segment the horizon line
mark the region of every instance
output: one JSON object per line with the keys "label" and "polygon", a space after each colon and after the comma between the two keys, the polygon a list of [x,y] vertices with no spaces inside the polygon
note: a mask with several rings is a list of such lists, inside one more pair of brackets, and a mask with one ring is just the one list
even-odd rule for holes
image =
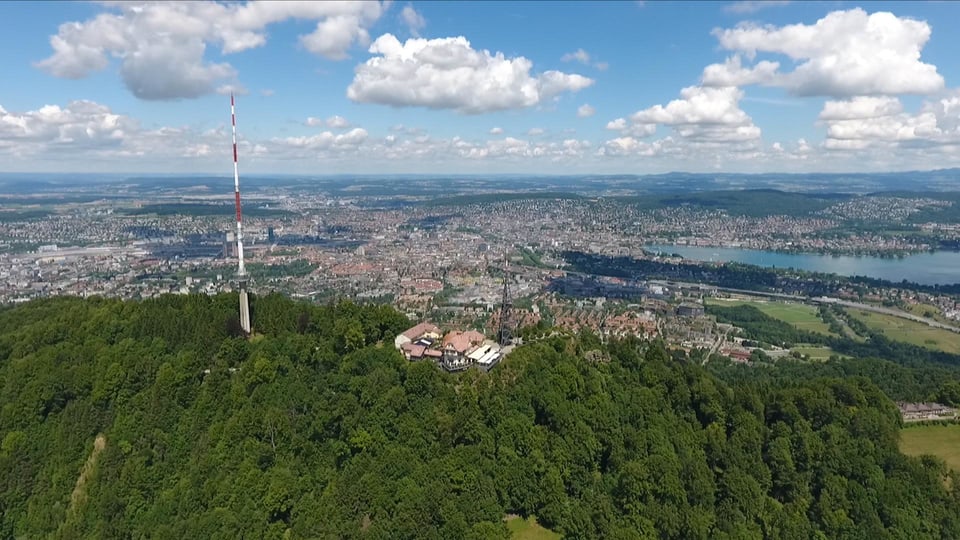
{"label": "horizon line", "polygon": [[[855,171],[833,172],[819,171],[797,172],[774,171],[754,172],[695,172],[678,170],[657,173],[617,172],[605,173],[591,172],[563,174],[559,173],[500,172],[492,173],[379,173],[359,172],[318,174],[310,173],[248,173],[247,177],[288,177],[295,176],[317,178],[327,178],[348,176],[381,177],[413,176],[426,177],[489,177],[493,176],[510,177],[539,177],[550,178],[596,176],[605,177],[628,176],[641,177],[650,176],[685,175],[715,176],[720,175],[755,176],[772,175],[789,175],[793,176],[812,175],[878,175],[912,173],[928,173],[954,171],[960,172],[960,167],[949,167],[947,168],[895,170],[883,171]],[[28,171],[0,171],[0,176],[17,175],[74,175],[93,176],[97,175],[143,177],[190,177],[199,176],[233,178],[229,174],[205,172],[181,172],[175,173],[153,172],[100,172]]]}

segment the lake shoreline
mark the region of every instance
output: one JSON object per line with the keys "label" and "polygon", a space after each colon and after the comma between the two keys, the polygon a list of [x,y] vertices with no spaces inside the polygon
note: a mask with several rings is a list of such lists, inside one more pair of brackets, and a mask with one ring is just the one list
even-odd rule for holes
{"label": "lake shoreline", "polygon": [[860,276],[900,283],[904,280],[922,285],[949,285],[960,283],[960,251],[947,250],[927,251],[895,257],[888,257],[873,255],[841,255],[787,252],[725,247],[713,247],[665,244],[648,244],[643,249],[655,254],[679,255],[685,259],[706,262],[733,262],[769,268],[785,268],[851,277]]}

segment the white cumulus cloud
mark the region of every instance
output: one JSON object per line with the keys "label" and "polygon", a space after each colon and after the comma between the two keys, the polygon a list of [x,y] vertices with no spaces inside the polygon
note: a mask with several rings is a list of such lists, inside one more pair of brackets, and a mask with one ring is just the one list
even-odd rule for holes
{"label": "white cumulus cloud", "polygon": [[755,66],[748,68],[742,67],[740,55],[734,55],[721,64],[711,64],[704,69],[702,77],[703,84],[707,86],[742,86],[758,84],[770,84],[776,79],[779,62],[759,61]]}
{"label": "white cumulus cloud", "polygon": [[265,30],[268,25],[290,19],[317,21],[315,30],[299,37],[301,44],[309,51],[333,59],[344,59],[351,45],[369,43],[368,29],[381,15],[385,7],[379,2],[302,2],[288,1],[252,2],[242,4],[210,2],[119,2],[107,4],[112,11],[102,13],[86,21],[64,23],[50,39],[53,54],[35,65],[57,77],[77,79],[107,68],[114,57],[120,59],[121,78],[130,91],[140,99],[157,100],[191,98],[213,92],[223,84],[236,84],[237,71],[228,64],[209,62],[205,57],[207,45],[219,46],[223,54],[230,54],[265,45],[267,39]]}
{"label": "white cumulus cloud", "polygon": [[[124,168],[130,166],[128,160],[135,158],[138,165],[148,162],[163,164],[169,168],[172,161],[179,163],[179,158],[201,158],[216,154],[216,149],[220,148],[222,161],[229,162],[229,133],[220,129],[201,133],[185,127],[165,127],[149,130],[142,128],[139,121],[126,115],[114,112],[105,105],[90,101],[78,100],[64,105],[45,105],[36,110],[21,112],[9,112],[0,107],[0,155],[23,159],[33,156],[45,165],[55,162],[70,163],[71,167],[113,162]],[[242,139],[239,143],[242,155],[255,156],[255,148]],[[60,160],[64,154],[80,155],[83,159]]]}
{"label": "white cumulus cloud", "polygon": [[238,84],[226,84],[220,86],[216,89],[216,93],[222,95],[236,95],[241,96],[248,95],[249,93],[248,89],[242,85]]}
{"label": "white cumulus cloud", "polygon": [[720,141],[726,140],[737,141],[759,138],[760,130],[746,113],[739,108],[739,101],[743,96],[743,92],[735,87],[705,87],[693,86],[681,89],[681,99],[670,101],[666,106],[658,105],[634,113],[630,118],[635,125],[661,124],[673,127],[676,133],[685,138],[699,138]]}
{"label": "white cumulus cloud", "polygon": [[619,132],[623,135],[632,138],[643,138],[652,135],[656,132],[656,124],[640,122],[629,122],[623,117],[610,121],[606,125],[606,129]]}
{"label": "white cumulus cloud", "polygon": [[665,106],[657,105],[638,112],[631,116],[632,120],[637,121],[670,125],[697,124],[740,125],[750,123],[750,118],[739,108],[738,103],[743,94],[740,89],[733,87],[723,87],[719,88],[691,86],[681,89],[681,99],[672,100]]}
{"label": "white cumulus cloud", "polygon": [[581,118],[585,118],[593,116],[596,112],[594,107],[593,107],[588,104],[582,104],[577,110],[577,116]]}
{"label": "white cumulus cloud", "polygon": [[566,53],[561,57],[561,61],[565,62],[576,61],[582,64],[589,65],[591,57],[589,53],[583,49],[581,47],[575,51],[571,53]]}
{"label": "white cumulus cloud", "polygon": [[531,74],[532,62],[524,57],[507,58],[501,53],[474,50],[466,38],[410,39],[403,43],[391,34],[383,34],[371,45],[369,52],[376,55],[357,67],[354,79],[346,91],[352,101],[399,106],[419,106],[440,109],[452,109],[469,114],[534,106],[544,100],[566,92],[575,92],[593,84],[593,80],[580,75],[549,71],[539,74]]}
{"label": "white cumulus cloud", "polygon": [[606,141],[598,151],[598,156],[608,156],[612,157],[623,156],[629,156],[652,157],[661,155],[674,144],[673,138],[668,137],[664,139],[652,142],[643,141],[631,136],[624,136]]}
{"label": "white cumulus cloud", "polygon": [[25,155],[49,153],[51,158],[62,152],[88,152],[92,154],[102,151],[121,148],[128,136],[140,130],[139,122],[127,116],[114,113],[110,108],[94,102],[80,100],[68,103],[65,107],[46,105],[35,110],[20,113],[7,111],[0,106],[0,148],[11,148],[17,155]]}
{"label": "white cumulus cloud", "polygon": [[894,115],[902,112],[903,108],[899,99],[891,97],[856,96],[849,100],[843,101],[827,101],[819,116],[819,120],[831,121],[873,118]]}
{"label": "white cumulus cloud", "polygon": [[[597,152],[602,156],[633,156],[650,157],[671,154],[681,154],[708,159],[725,159],[732,156],[740,160],[744,155],[757,152],[761,131],[747,114],[739,108],[739,102],[744,93],[737,87],[709,87],[691,86],[681,90],[680,99],[672,100],[666,105],[657,105],[636,112],[627,119],[618,118],[607,123],[606,129],[619,132],[620,136],[607,141]],[[669,126],[673,131],[673,135],[651,142],[641,140],[656,133],[657,125]]]}
{"label": "white cumulus cloud", "polygon": [[618,131],[626,129],[627,125],[626,119],[621,117],[614,120],[609,121],[606,125],[606,129],[611,130],[616,130]]}
{"label": "white cumulus cloud", "polygon": [[349,127],[350,123],[343,117],[338,115],[334,115],[326,119],[325,124],[329,127],[335,129],[343,129]]}
{"label": "white cumulus cloud", "polygon": [[341,147],[356,147],[368,139],[368,132],[362,128],[355,128],[345,133],[337,134],[327,131],[314,135],[297,137],[275,138],[271,142],[292,147],[314,150],[322,150]]}
{"label": "white cumulus cloud", "polygon": [[423,16],[410,5],[408,3],[402,10],[400,14],[400,19],[407,26],[409,33],[415,37],[420,37],[420,31],[426,26],[426,22]]}
{"label": "white cumulus cloud", "polygon": [[578,48],[576,51],[564,54],[561,58],[561,61],[566,62],[577,62],[584,65],[591,65],[600,71],[605,71],[610,65],[606,62],[595,62],[591,64],[591,60],[593,56],[582,48]]}
{"label": "white cumulus cloud", "polygon": [[127,53],[120,67],[120,75],[127,88],[138,98],[148,100],[160,100],[178,98],[194,98],[215,91],[221,81],[236,79],[236,72],[229,64],[204,62],[203,58],[206,44],[199,38],[179,40],[167,37],[156,40],[151,46],[136,49]]}
{"label": "white cumulus cloud", "polygon": [[350,122],[343,117],[338,115],[334,115],[325,119],[316,117],[308,117],[304,123],[308,126],[313,127],[325,127],[333,129],[344,129],[351,126]]}
{"label": "white cumulus cloud", "polygon": [[547,160],[555,162],[563,162],[575,158],[582,158],[592,145],[587,140],[567,139],[561,142],[533,142],[511,137],[505,138],[478,142],[468,141],[458,138],[447,141],[438,141],[433,148],[434,153],[451,153],[455,156],[472,160],[500,160],[508,162],[516,162],[522,160]]}
{"label": "white cumulus cloud", "polygon": [[753,68],[745,69],[736,64],[728,67],[711,66],[704,75],[718,85],[743,79],[742,84],[762,82],[784,87],[798,95],[820,95],[840,97],[885,94],[930,94],[942,89],[945,82],[935,66],[921,61],[921,52],[931,34],[931,27],[925,22],[884,12],[868,14],[860,8],[832,12],[811,25],[797,24],[778,27],[744,23],[732,29],[715,29],[714,33],[723,48],[743,52],[752,58],[757,52],[784,54],[797,65],[792,71],[771,73],[771,64],[759,64]]}
{"label": "white cumulus cloud", "polygon": [[827,126],[827,138],[824,142],[824,146],[829,149],[861,149],[877,145],[890,146],[907,141],[922,141],[928,143],[944,142],[944,137],[950,137],[951,133],[946,125],[941,126],[941,122],[933,107],[929,105],[916,114],[905,113],[898,98],[859,96],[846,101],[827,101],[819,117]]}
{"label": "white cumulus cloud", "polygon": [[504,133],[504,130],[500,127],[494,127],[490,129],[489,133],[492,135],[499,135]]}
{"label": "white cumulus cloud", "polygon": [[960,138],[960,89],[955,89],[947,94],[925,102],[922,107],[922,112],[928,112],[933,114],[937,117],[938,125],[942,131],[955,137]]}
{"label": "white cumulus cloud", "polygon": [[725,12],[739,14],[747,14],[754,13],[763,9],[784,6],[790,4],[790,0],[744,0],[732,2],[723,8]]}

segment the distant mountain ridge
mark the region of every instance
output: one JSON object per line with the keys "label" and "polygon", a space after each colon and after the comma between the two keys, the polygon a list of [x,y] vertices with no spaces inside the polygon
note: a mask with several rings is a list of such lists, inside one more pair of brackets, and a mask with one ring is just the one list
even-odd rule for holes
{"label": "distant mountain ridge", "polygon": [[[254,190],[280,187],[310,189],[321,187],[337,195],[367,196],[372,191],[379,195],[409,195],[435,189],[447,194],[481,193],[495,191],[567,191],[581,195],[632,194],[757,189],[773,189],[786,192],[863,194],[894,191],[929,192],[960,191],[960,168],[881,173],[700,173],[675,172],[658,174],[568,175],[379,175],[245,175],[242,182],[246,188]],[[0,173],[0,192],[18,194],[94,188],[121,185],[133,191],[147,191],[207,187],[212,191],[219,189],[229,191],[233,180],[229,175],[149,175],[30,173]],[[349,187],[351,192],[339,193]]]}

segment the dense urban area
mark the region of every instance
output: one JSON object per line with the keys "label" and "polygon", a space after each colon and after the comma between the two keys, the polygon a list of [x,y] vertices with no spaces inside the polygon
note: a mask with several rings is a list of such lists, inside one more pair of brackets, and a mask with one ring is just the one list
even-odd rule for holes
{"label": "dense urban area", "polygon": [[[689,260],[645,247],[651,245],[742,247],[768,250],[893,256],[952,245],[960,236],[950,194],[822,196],[768,190],[712,192],[681,195],[610,197],[548,192],[471,193],[468,186],[450,197],[431,193],[357,194],[372,185],[384,192],[390,183],[288,185],[278,182],[245,197],[245,249],[252,290],[259,294],[277,292],[321,303],[343,299],[393,305],[413,322],[438,325],[437,350],[451,341],[443,332],[479,331],[459,353],[463,358],[481,349],[485,336],[499,342],[505,326],[515,342],[556,332],[591,332],[603,337],[662,337],[669,345],[746,361],[756,348],[768,355],[828,355],[832,351],[803,343],[791,350],[775,344],[759,346],[717,320],[709,308],[743,302],[796,302],[826,326],[817,306],[858,308],[882,317],[898,316],[944,332],[957,332],[958,300],[954,290]],[[5,195],[9,203],[0,214],[0,302],[11,303],[58,295],[148,298],[167,293],[212,295],[234,290],[237,247],[231,200],[213,190],[224,182],[216,179],[179,180],[170,185],[158,179],[137,183],[86,186],[55,195]],[[445,363],[449,369],[463,369],[472,363]],[[493,352],[485,346],[474,360]],[[429,345],[416,355],[433,354]]]}

